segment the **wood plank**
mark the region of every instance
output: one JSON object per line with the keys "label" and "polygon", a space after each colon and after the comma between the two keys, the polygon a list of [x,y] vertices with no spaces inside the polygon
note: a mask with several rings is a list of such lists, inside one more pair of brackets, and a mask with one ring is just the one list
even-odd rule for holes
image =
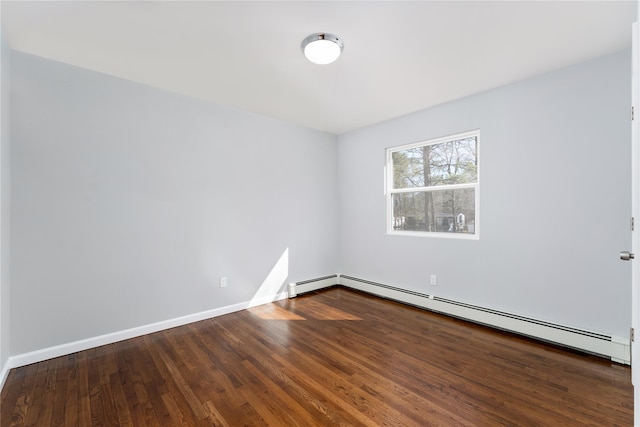
{"label": "wood plank", "polygon": [[31,402],[30,394],[36,379],[38,366],[34,364],[11,370],[6,381],[8,382],[10,378],[15,387],[7,390],[5,394],[3,390],[2,399],[0,403],[0,425],[14,427],[23,426],[29,406]]}

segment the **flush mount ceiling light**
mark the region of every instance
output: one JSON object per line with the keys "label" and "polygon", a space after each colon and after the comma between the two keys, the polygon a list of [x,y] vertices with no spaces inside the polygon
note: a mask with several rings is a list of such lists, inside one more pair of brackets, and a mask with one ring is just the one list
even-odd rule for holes
{"label": "flush mount ceiling light", "polygon": [[344,47],[342,40],[333,34],[325,33],[317,33],[310,35],[304,39],[301,46],[305,56],[309,60],[314,63],[322,65],[334,62],[340,55]]}

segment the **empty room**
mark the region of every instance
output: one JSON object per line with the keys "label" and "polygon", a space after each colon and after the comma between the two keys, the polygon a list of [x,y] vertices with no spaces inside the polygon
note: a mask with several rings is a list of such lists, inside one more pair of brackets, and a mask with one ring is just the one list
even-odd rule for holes
{"label": "empty room", "polygon": [[636,1],[0,1],[0,426],[481,426],[640,425],[632,357],[640,308],[637,217],[640,206],[640,151],[638,147],[638,9]]}

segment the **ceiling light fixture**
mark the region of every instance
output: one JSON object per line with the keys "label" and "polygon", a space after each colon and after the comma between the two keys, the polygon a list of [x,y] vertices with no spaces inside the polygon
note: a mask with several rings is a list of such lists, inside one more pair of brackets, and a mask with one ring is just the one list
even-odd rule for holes
{"label": "ceiling light fixture", "polygon": [[310,35],[303,40],[301,46],[305,56],[308,60],[316,64],[324,65],[334,62],[340,55],[344,48],[344,45],[341,39],[332,34],[326,33],[316,33],[311,35]]}

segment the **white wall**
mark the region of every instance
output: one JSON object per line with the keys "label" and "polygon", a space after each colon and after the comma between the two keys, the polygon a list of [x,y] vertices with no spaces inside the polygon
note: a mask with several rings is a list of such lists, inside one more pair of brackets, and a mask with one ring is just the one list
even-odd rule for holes
{"label": "white wall", "polygon": [[[337,272],[337,140],[335,136],[203,102],[17,52],[12,52],[12,153],[12,257],[11,332],[12,354],[19,354],[250,300],[255,296],[274,295],[284,282],[313,278]],[[228,288],[219,288],[219,276],[228,276]],[[268,277],[273,279],[264,290],[259,289]]]}
{"label": "white wall", "polygon": [[[339,165],[341,236],[341,273],[408,289],[571,326],[627,337],[630,325],[630,264],[619,261],[618,252],[630,247],[630,51],[625,51],[561,70],[342,135],[339,139]],[[383,194],[384,148],[480,128],[480,207],[481,235],[480,241],[392,236],[385,234],[385,198]],[[439,283],[436,288],[429,285],[429,274],[437,274]]]}
{"label": "white wall", "polygon": [[[622,52],[336,137],[247,113],[225,108],[12,51],[11,114],[12,169],[11,354],[15,355],[240,302],[265,294],[258,289],[284,254],[288,254],[287,282],[338,272],[501,310],[624,337],[630,324],[630,265],[617,260],[618,251],[629,248],[630,135],[629,118],[630,92],[629,52]],[[473,241],[386,236],[382,170],[385,148],[477,128],[481,129],[481,240]],[[230,287],[220,290],[217,279],[227,275]],[[438,274],[439,286],[428,286],[429,274]]]}
{"label": "white wall", "polygon": [[0,387],[2,386],[4,373],[7,366],[7,361],[10,355],[10,297],[9,264],[9,209],[10,205],[9,162],[10,110],[9,100],[10,82],[9,49],[3,35],[0,31],[0,158]]}

